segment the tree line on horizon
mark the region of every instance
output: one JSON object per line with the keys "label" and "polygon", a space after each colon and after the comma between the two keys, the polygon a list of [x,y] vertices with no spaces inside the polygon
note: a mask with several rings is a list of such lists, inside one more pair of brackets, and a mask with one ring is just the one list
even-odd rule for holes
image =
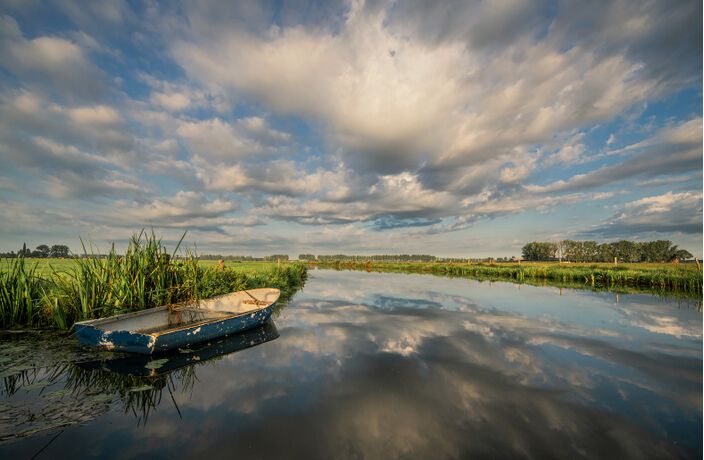
{"label": "tree line on horizon", "polygon": [[300,254],[298,257],[299,260],[326,262],[334,262],[338,261],[345,262],[374,261],[397,262],[417,261],[426,262],[436,261],[437,257],[429,255],[416,255],[412,254],[390,255],[344,255],[346,254],[328,255]]}
{"label": "tree line on horizon", "polygon": [[275,261],[279,260],[284,261],[288,261],[290,257],[286,254],[273,254],[268,256],[256,257],[252,256],[230,255],[208,254],[204,254],[197,257],[202,260],[214,260],[235,261],[239,262],[254,261]]}
{"label": "tree line on horizon", "polygon": [[659,240],[643,242],[637,242],[625,240],[609,243],[599,243],[592,241],[563,240],[558,242],[531,242],[522,247],[522,259],[529,261],[548,261],[561,260],[573,262],[612,262],[616,259],[620,262],[632,263],[643,262],[670,262],[674,260],[681,260],[690,259],[694,256],[688,251],[680,248],[668,240]]}
{"label": "tree line on horizon", "polygon": [[57,244],[50,246],[46,244],[42,244],[38,246],[34,250],[28,249],[25,243],[22,248],[16,252],[12,251],[5,253],[0,253],[0,258],[13,258],[17,257],[34,258],[67,258],[71,257],[70,249],[67,245]]}

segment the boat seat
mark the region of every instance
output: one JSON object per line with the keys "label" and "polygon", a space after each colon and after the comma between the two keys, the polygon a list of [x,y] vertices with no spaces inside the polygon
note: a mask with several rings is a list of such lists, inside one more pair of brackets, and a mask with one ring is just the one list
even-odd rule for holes
{"label": "boat seat", "polygon": [[241,301],[243,304],[252,305],[258,305],[256,306],[266,305],[270,303],[265,301],[249,299],[245,299]]}

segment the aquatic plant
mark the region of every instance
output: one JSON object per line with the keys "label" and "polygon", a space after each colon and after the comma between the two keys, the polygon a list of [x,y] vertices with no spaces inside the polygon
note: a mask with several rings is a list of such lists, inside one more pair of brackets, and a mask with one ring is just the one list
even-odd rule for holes
{"label": "aquatic plant", "polygon": [[36,271],[36,264],[29,264],[23,256],[12,259],[7,259],[3,262],[4,266],[0,267],[0,324],[4,327],[19,325],[30,325],[35,322],[37,314],[37,308],[47,281],[39,277]]}
{"label": "aquatic plant", "polygon": [[36,272],[36,264],[28,266],[23,256],[7,260],[8,267],[0,269],[0,319],[3,327],[46,326],[64,329],[70,328],[74,322],[203,298],[239,290],[261,287],[276,287],[282,291],[282,301],[288,299],[305,282],[306,268],[303,264],[284,264],[260,272],[200,267],[196,256],[189,251],[179,256],[178,252],[185,233],[172,253],[167,252],[161,238],[145,230],[133,235],[124,254],[118,254],[113,246],[105,256],[98,256],[90,246],[83,245],[84,254],[74,260],[74,264],[63,270],[51,270],[48,274]]}

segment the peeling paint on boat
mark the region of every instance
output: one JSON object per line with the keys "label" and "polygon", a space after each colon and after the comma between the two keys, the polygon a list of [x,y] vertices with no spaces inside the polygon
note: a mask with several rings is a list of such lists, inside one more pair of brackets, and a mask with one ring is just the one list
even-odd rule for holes
{"label": "peeling paint on boat", "polygon": [[110,341],[105,339],[102,339],[98,344],[98,346],[102,347],[108,350],[113,350],[115,349],[115,345]]}
{"label": "peeling paint on boat", "polygon": [[[272,313],[280,294],[278,289],[263,288],[239,292],[186,304],[178,305],[179,323],[172,325],[174,307],[165,306],[143,311],[124,314],[106,318],[76,323],[76,336],[80,342],[89,345],[103,347],[112,350],[151,354],[210,340],[258,327],[268,320]],[[191,316],[185,323],[181,323],[181,312]],[[256,301],[249,300],[250,297],[257,297]],[[252,312],[252,305],[257,309]]]}

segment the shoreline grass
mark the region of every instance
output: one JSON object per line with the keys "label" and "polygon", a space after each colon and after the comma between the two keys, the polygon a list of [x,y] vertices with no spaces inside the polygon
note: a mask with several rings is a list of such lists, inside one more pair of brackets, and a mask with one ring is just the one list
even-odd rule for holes
{"label": "shoreline grass", "polygon": [[167,252],[160,238],[152,233],[141,232],[133,236],[124,254],[117,254],[113,247],[106,256],[97,257],[84,248],[84,257],[71,259],[60,268],[47,264],[41,269],[36,259],[17,258],[0,261],[0,328],[42,327],[68,329],[76,322],[165,305],[210,297],[234,291],[264,287],[275,287],[281,290],[281,301],[286,302],[305,282],[307,271],[305,264],[267,264],[260,270],[250,266],[239,268],[202,265],[191,252],[177,258],[178,247],[171,253]]}
{"label": "shoreline grass", "polygon": [[480,279],[491,279],[524,282],[531,280],[544,280],[588,287],[631,287],[652,290],[658,293],[680,293],[691,297],[702,296],[702,270],[694,266],[688,266],[665,264],[622,264],[618,265],[593,263],[593,264],[527,263],[516,264],[508,263],[495,264],[491,263],[464,263],[390,262],[308,262],[313,267],[387,272],[424,273]]}

